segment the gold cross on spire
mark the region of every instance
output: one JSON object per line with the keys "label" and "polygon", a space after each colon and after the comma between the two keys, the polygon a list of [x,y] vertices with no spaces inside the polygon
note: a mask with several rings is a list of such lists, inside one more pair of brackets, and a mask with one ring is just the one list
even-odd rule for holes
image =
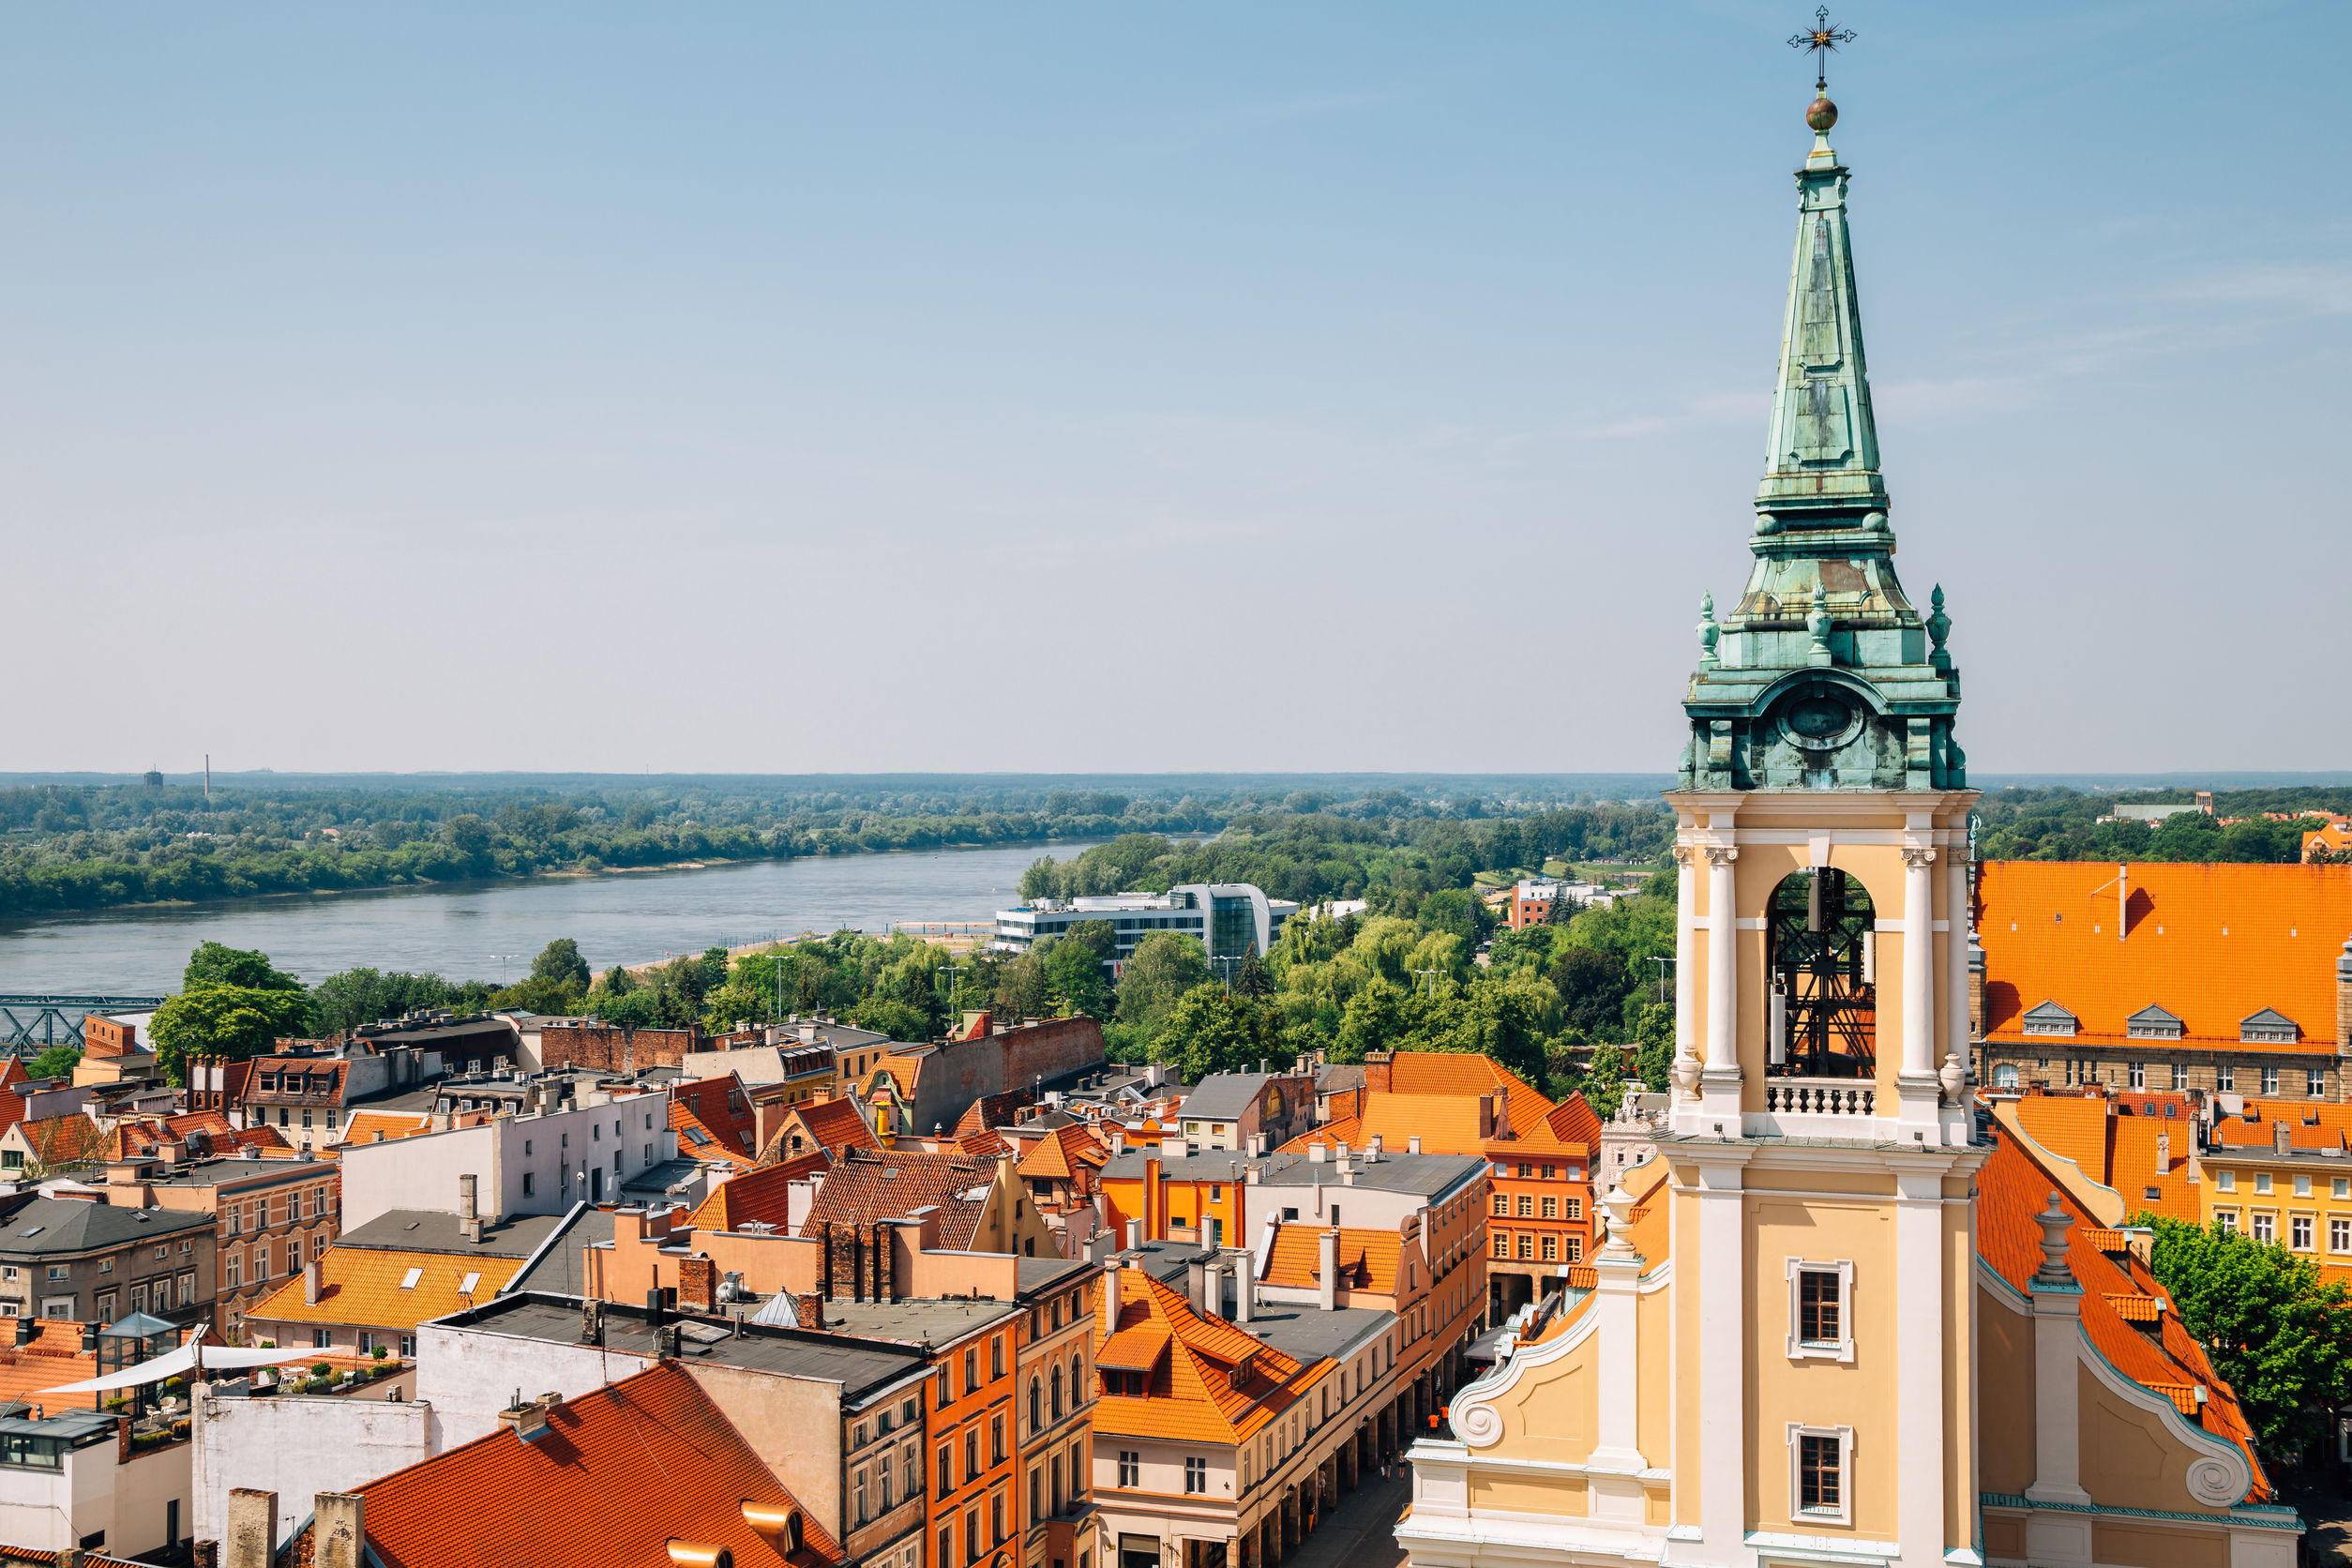
{"label": "gold cross on spire", "polygon": [[1798,33],[1787,40],[1790,47],[1803,49],[1817,56],[1817,91],[1826,93],[1826,61],[1828,53],[1835,51],[1840,44],[1852,41],[1858,36],[1850,29],[1839,28],[1830,22],[1826,6],[1817,8],[1815,27]]}

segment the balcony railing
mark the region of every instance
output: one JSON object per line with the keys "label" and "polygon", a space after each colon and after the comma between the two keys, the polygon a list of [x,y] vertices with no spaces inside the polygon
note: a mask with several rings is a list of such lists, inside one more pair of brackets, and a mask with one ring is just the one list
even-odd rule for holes
{"label": "balcony railing", "polygon": [[1764,1087],[1766,1111],[1771,1114],[1867,1118],[1875,1115],[1875,1086],[1865,1081],[1828,1078],[1767,1078]]}

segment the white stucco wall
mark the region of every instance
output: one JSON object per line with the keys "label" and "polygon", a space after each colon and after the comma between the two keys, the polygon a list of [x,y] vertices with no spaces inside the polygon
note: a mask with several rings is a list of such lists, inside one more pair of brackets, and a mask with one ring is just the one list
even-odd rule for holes
{"label": "white stucco wall", "polygon": [[[560,1214],[585,1194],[582,1168],[592,1164],[605,1172],[605,1202],[617,1201],[619,1182],[633,1178],[647,1167],[645,1146],[653,1144],[652,1164],[676,1157],[676,1136],[669,1127],[668,1095],[655,1093],[572,1109],[501,1118],[477,1126],[350,1146],[341,1153],[342,1228],[349,1231],[393,1209],[458,1212],[460,1175],[475,1174],[482,1215]],[[622,1159],[619,1180],[614,1177],[614,1154]]]}
{"label": "white stucco wall", "polygon": [[201,1395],[194,1409],[194,1534],[198,1539],[224,1540],[228,1493],[237,1486],[276,1492],[281,1545],[312,1511],[317,1492],[346,1491],[429,1457],[428,1435],[433,1412],[425,1403],[294,1395],[213,1398]]}
{"label": "white stucco wall", "polygon": [[479,1439],[496,1429],[498,1412],[507,1407],[519,1390],[526,1400],[552,1391],[569,1399],[651,1366],[650,1359],[589,1345],[547,1341],[428,1323],[417,1326],[418,1398],[433,1408],[432,1450],[437,1454]]}
{"label": "white stucco wall", "polygon": [[172,1445],[118,1464],[116,1444],[110,1440],[68,1453],[63,1471],[0,1467],[0,1539],[15,1545],[55,1551],[75,1546],[83,1538],[104,1530],[108,1555],[143,1554],[164,1546],[168,1502],[180,1501],[182,1536],[192,1533],[191,1444]]}

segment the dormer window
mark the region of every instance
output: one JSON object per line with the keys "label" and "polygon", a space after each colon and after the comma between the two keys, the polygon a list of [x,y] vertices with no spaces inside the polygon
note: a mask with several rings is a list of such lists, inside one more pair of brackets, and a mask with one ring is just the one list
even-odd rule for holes
{"label": "dormer window", "polygon": [[2273,1009],[2267,1008],[2242,1020],[2240,1037],[2241,1043],[2295,1045],[2299,1037],[2299,1030],[2297,1024]]}
{"label": "dormer window", "polygon": [[2178,1040],[2184,1035],[2184,1027],[2181,1020],[2161,1006],[2152,1004],[2131,1017],[2127,1021],[2127,1033],[2130,1038]]}
{"label": "dormer window", "polygon": [[2076,1017],[2053,1001],[2046,1001],[2024,1014],[2022,1021],[2023,1033],[2028,1035],[2072,1037],[2077,1033],[2079,1025]]}

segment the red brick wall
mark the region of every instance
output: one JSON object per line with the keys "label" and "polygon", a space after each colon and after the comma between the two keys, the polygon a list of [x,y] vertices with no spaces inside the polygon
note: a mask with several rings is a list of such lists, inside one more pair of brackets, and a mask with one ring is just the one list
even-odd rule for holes
{"label": "red brick wall", "polygon": [[137,1053],[141,1048],[137,1042],[135,1025],[118,1023],[94,1014],[85,1016],[83,1029],[86,1052],[92,1056],[110,1057]]}
{"label": "red brick wall", "polygon": [[547,1069],[574,1067],[596,1071],[626,1072],[646,1067],[678,1065],[684,1055],[710,1048],[710,1042],[696,1030],[626,1029],[619,1026],[587,1025],[576,1027],[546,1027],[540,1033],[541,1063]]}

